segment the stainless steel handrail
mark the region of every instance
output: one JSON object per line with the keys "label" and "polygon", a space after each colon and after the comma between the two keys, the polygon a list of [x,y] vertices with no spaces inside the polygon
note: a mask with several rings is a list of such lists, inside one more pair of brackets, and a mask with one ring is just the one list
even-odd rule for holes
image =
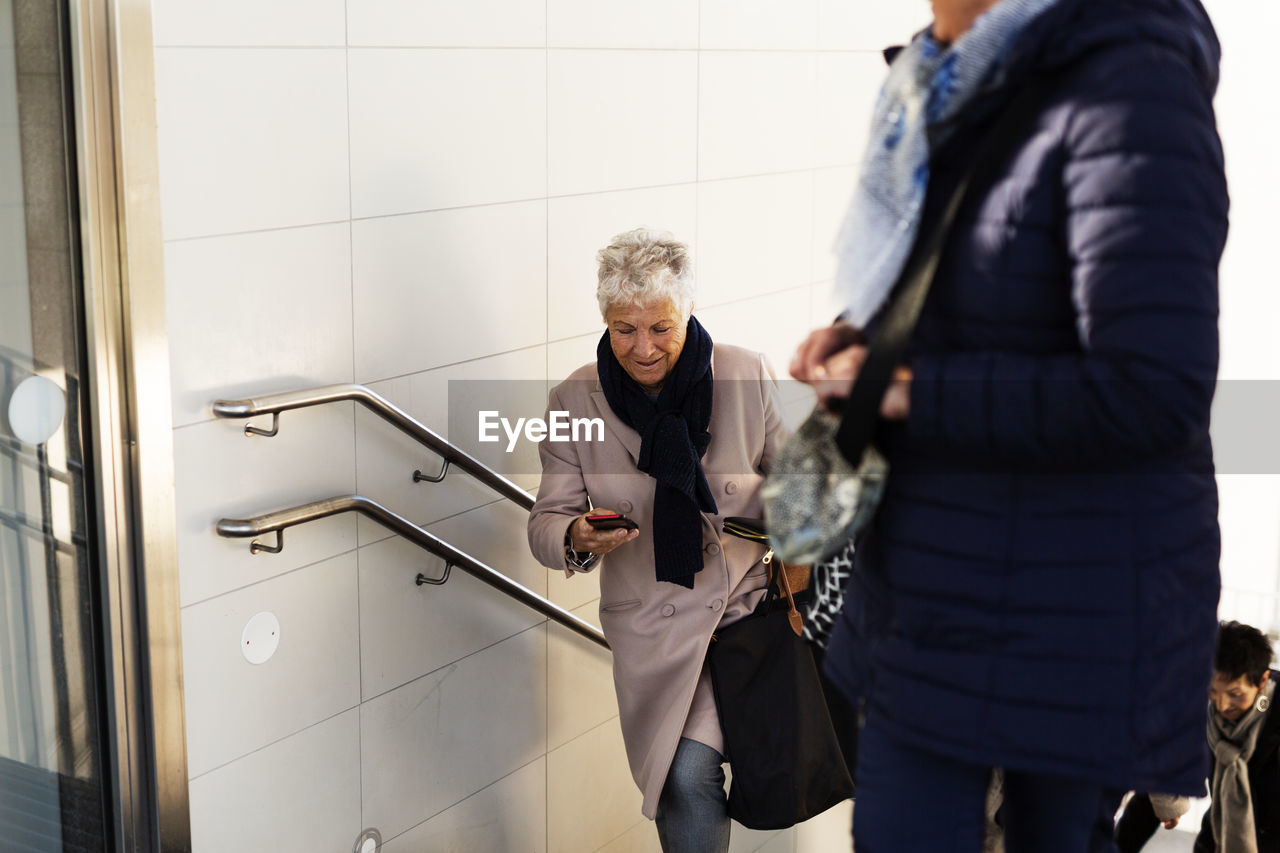
{"label": "stainless steel handrail", "polygon": [[[251,551],[278,552],[283,546],[283,529],[349,511],[359,512],[445,560],[447,573],[450,566],[460,569],[607,649],[609,645],[599,629],[550,601],[374,501],[359,495],[345,495],[327,499],[246,519],[221,519],[215,526],[219,535],[231,538],[249,538],[273,532],[277,534],[277,545],[265,545],[256,541],[250,544]],[[422,578],[419,583],[432,581]]]}
{"label": "stainless steel handrail", "polygon": [[474,457],[461,450],[385,398],[365,386],[354,384],[342,384],[270,395],[241,400],[216,400],[213,405],[213,414],[225,418],[244,418],[269,414],[273,417],[272,429],[267,429],[246,425],[246,433],[267,436],[274,435],[278,429],[280,412],[289,410],[349,400],[360,403],[443,458],[446,470],[432,477],[415,472],[414,479],[438,482],[451,464],[465,471],[506,498],[528,510],[534,505],[534,498],[530,493]]}

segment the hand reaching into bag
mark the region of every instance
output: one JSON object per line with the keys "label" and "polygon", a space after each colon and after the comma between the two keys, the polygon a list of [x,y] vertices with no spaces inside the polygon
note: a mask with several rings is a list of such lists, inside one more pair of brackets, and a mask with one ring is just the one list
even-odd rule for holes
{"label": "hand reaching into bag", "polygon": [[[814,330],[799,347],[789,367],[792,377],[813,387],[821,404],[829,410],[838,412],[841,400],[848,396],[853,383],[866,359],[868,351],[863,331],[841,320],[831,326]],[[902,420],[909,415],[911,370],[899,365],[881,403],[881,414],[885,419]]]}

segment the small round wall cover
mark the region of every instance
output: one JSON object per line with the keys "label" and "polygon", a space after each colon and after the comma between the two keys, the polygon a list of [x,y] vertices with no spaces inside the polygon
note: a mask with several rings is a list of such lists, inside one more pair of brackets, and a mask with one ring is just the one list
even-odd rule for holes
{"label": "small round wall cover", "polygon": [[11,395],[8,408],[8,422],[16,437],[22,442],[33,445],[43,444],[56,433],[62,424],[66,408],[65,396],[61,388],[54,381],[42,376],[31,376],[19,383]]}
{"label": "small round wall cover", "polygon": [[264,663],[271,658],[277,649],[280,637],[280,625],[275,615],[267,610],[256,614],[248,621],[242,633],[241,644],[241,652],[248,662],[255,665]]}
{"label": "small round wall cover", "polygon": [[353,848],[353,853],[378,853],[381,847],[381,837],[379,831],[375,828],[370,828],[365,830],[358,838]]}

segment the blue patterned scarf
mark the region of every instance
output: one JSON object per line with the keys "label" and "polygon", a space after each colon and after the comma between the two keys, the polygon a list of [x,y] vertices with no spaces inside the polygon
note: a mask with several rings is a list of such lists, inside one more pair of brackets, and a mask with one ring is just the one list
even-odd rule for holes
{"label": "blue patterned scarf", "polygon": [[847,311],[845,317],[856,326],[864,327],[885,302],[903,267],[916,237],[930,173],[930,155],[945,140],[956,116],[993,80],[1011,45],[1030,22],[1058,0],[999,0],[949,47],[936,41],[929,30],[922,31],[894,59],[874,111],[872,129],[853,200],[837,240],[838,267],[835,292]]}

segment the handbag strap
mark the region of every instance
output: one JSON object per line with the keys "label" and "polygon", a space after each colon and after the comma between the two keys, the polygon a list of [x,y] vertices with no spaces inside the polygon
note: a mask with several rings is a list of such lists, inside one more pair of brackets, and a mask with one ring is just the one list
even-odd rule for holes
{"label": "handbag strap", "polygon": [[985,138],[980,150],[958,182],[941,217],[930,233],[917,238],[892,293],[896,294],[888,306],[862,367],[846,400],[835,441],[843,456],[856,468],[872,439],[879,417],[879,409],[894,370],[901,361],[928,294],[950,231],[971,187],[984,185],[993,179],[1035,117],[1039,115],[1057,74],[1040,76],[1025,84]]}
{"label": "handbag strap", "polygon": [[803,636],[803,618],[795,603],[794,596],[784,561],[771,549],[764,562],[769,565],[770,577],[769,590],[766,594],[766,600],[772,593],[772,589],[776,587],[780,596],[785,596],[788,607],[788,621],[793,632],[798,636]]}

